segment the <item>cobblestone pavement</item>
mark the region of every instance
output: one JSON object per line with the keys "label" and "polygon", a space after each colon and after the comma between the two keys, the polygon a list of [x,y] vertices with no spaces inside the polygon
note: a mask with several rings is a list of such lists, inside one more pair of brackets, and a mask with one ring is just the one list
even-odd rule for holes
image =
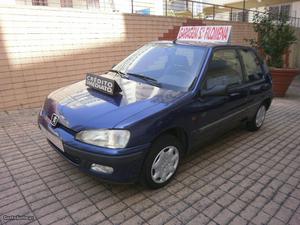
{"label": "cobblestone pavement", "polygon": [[[287,98],[275,99],[267,116],[265,124],[259,132],[249,132],[239,128],[220,138],[197,153],[185,159],[174,181],[164,188],[159,190],[149,190],[137,185],[112,185],[103,183],[89,175],[81,172],[63,159],[49,146],[37,127],[36,120],[38,109],[30,109],[16,111],[0,112],[0,208],[1,222],[9,224],[21,224],[30,223],[29,220],[8,221],[6,216],[16,215],[25,216],[33,220],[31,224],[140,224],[235,224],[239,225],[246,224],[283,224],[300,225],[300,97],[294,96]],[[299,91],[297,84],[293,89]]]}

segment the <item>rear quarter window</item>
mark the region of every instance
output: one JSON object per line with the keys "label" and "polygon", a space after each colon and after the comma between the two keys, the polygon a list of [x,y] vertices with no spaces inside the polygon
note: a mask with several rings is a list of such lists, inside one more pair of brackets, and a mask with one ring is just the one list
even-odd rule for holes
{"label": "rear quarter window", "polygon": [[250,82],[262,79],[263,77],[263,73],[260,61],[256,54],[251,50],[243,49],[239,51],[245,68],[246,81]]}

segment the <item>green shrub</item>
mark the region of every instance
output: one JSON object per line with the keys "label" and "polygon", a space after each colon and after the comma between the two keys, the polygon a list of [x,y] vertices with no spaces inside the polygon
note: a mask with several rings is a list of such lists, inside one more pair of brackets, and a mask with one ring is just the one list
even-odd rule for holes
{"label": "green shrub", "polygon": [[246,39],[252,46],[262,50],[265,55],[268,65],[272,67],[281,68],[283,67],[283,57],[284,53],[291,45],[297,41],[294,29],[290,26],[289,21],[287,16],[281,14],[275,17],[266,12],[266,13],[256,13],[253,19],[253,24],[254,30],[258,36],[257,40],[255,39]]}

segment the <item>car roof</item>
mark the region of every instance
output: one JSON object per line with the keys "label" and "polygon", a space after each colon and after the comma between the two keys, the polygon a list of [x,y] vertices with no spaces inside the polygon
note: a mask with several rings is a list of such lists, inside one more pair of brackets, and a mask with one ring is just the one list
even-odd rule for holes
{"label": "car roof", "polygon": [[184,45],[195,46],[210,48],[222,47],[237,48],[252,48],[248,46],[238,45],[226,44],[222,43],[210,42],[192,41],[179,40],[176,40],[172,41],[156,41],[151,43],[164,44],[173,44]]}

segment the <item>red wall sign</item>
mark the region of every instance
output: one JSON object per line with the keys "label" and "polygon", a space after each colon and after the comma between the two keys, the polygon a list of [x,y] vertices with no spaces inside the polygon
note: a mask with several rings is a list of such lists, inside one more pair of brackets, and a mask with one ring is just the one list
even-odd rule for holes
{"label": "red wall sign", "polygon": [[230,38],[231,28],[231,26],[181,26],[177,38],[179,40],[194,40],[206,42],[228,42]]}

